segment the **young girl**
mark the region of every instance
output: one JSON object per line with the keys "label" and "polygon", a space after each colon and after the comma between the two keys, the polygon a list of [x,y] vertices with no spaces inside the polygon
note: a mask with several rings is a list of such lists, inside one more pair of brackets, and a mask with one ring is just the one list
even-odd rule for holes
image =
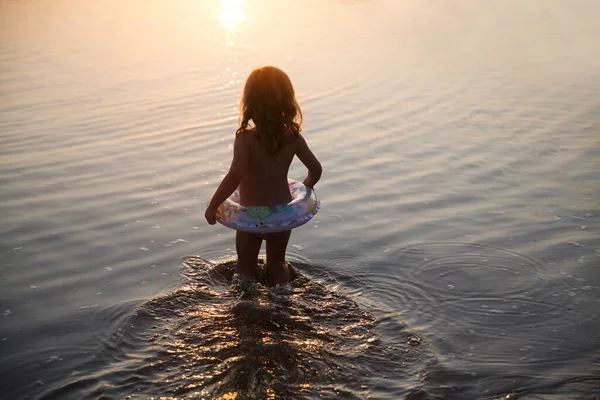
{"label": "young girl", "polygon": [[[253,70],[246,81],[240,107],[240,126],[236,132],[231,166],[213,196],[205,213],[208,223],[214,226],[218,207],[240,186],[240,204],[244,206],[271,206],[288,203],[291,199],[287,178],[289,167],[295,155],[308,168],[308,174],[303,183],[312,189],[319,180],[322,172],[321,164],[311,151],[301,133],[302,113],[296,99],[292,84],[286,73],[275,67],[267,66]],[[284,284],[290,281],[290,275],[284,258],[291,231],[261,234],[236,231],[236,248],[238,257],[237,270],[233,282],[253,282],[259,252],[262,244],[262,240],[266,240],[266,263],[277,284]]]}

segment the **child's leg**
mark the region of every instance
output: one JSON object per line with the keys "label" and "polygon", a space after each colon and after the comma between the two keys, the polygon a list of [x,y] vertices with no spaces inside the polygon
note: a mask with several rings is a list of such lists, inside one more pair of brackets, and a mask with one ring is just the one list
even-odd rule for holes
{"label": "child's leg", "polygon": [[262,239],[256,235],[246,232],[237,231],[236,236],[236,248],[238,257],[237,268],[237,273],[247,277],[255,277],[258,255],[262,244]]}
{"label": "child's leg", "polygon": [[292,231],[284,231],[286,232],[271,233],[267,236],[266,243],[267,268],[268,268],[275,280],[276,284],[282,284],[290,281],[290,274],[285,259],[285,257],[287,246]]}

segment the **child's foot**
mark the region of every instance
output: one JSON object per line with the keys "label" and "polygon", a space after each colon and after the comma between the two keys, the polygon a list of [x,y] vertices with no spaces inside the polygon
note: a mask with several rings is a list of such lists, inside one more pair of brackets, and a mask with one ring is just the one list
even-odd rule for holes
{"label": "child's foot", "polygon": [[290,269],[287,262],[283,261],[283,262],[275,264],[268,265],[267,267],[273,280],[270,282],[279,284],[290,283],[291,279]]}

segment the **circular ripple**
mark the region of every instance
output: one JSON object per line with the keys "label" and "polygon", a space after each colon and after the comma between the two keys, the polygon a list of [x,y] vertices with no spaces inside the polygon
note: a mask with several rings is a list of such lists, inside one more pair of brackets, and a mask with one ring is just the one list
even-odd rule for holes
{"label": "circular ripple", "polygon": [[412,324],[413,322],[423,321],[423,317],[429,316],[435,313],[436,300],[427,289],[427,288],[420,283],[407,280],[401,277],[392,275],[385,273],[374,273],[365,274],[360,276],[362,285],[365,289],[367,297],[375,304],[375,308],[387,311],[400,310],[402,314],[403,319]]}
{"label": "circular ripple", "polygon": [[525,261],[511,254],[507,256],[499,252],[499,254],[472,254],[437,256],[424,257],[426,261],[412,269],[409,277],[425,284],[429,290],[437,296],[445,298],[485,298],[527,296],[538,291],[550,281],[549,277],[543,274],[539,265]]}
{"label": "circular ripple", "polygon": [[293,247],[289,246],[286,252],[286,260],[293,263],[295,262],[304,264],[309,265],[314,262],[314,258],[311,253],[302,248],[301,250]]}
{"label": "circular ripple", "polygon": [[348,254],[339,254],[327,258],[323,260],[323,263],[332,269],[336,270],[340,270],[345,272],[349,272],[366,268],[371,264],[367,261],[362,259],[357,256],[352,255]]}
{"label": "circular ripple", "polygon": [[583,351],[592,339],[589,329],[597,317],[585,310],[592,310],[593,299],[589,295],[590,291],[575,291],[561,279],[552,276],[542,264],[528,257],[508,250],[471,244],[445,244],[436,243],[420,245],[394,252],[394,263],[399,263],[408,269],[404,280],[385,276],[374,276],[371,285],[380,287],[373,294],[384,303],[408,308],[403,316],[412,323],[422,326],[441,352],[451,358],[455,367],[473,368],[473,364],[484,365],[538,365],[543,361],[547,365],[569,359],[571,351]]}
{"label": "circular ripple", "polygon": [[359,244],[355,246],[342,249],[344,250],[337,251],[331,256],[320,261],[330,269],[336,271],[341,271],[347,273],[361,271],[367,269],[371,264],[369,261],[364,259],[364,255],[367,251],[362,251],[366,246],[362,244]]}

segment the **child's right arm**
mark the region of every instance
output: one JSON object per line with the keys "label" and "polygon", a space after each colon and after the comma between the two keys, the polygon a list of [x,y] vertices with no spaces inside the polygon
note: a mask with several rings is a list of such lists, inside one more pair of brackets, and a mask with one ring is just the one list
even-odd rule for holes
{"label": "child's right arm", "polygon": [[322,172],[322,167],[320,163],[308,146],[305,140],[302,135],[299,135],[299,142],[296,150],[296,154],[302,163],[306,166],[308,170],[308,174],[306,178],[303,183],[308,187],[313,188],[319,180],[321,176]]}

